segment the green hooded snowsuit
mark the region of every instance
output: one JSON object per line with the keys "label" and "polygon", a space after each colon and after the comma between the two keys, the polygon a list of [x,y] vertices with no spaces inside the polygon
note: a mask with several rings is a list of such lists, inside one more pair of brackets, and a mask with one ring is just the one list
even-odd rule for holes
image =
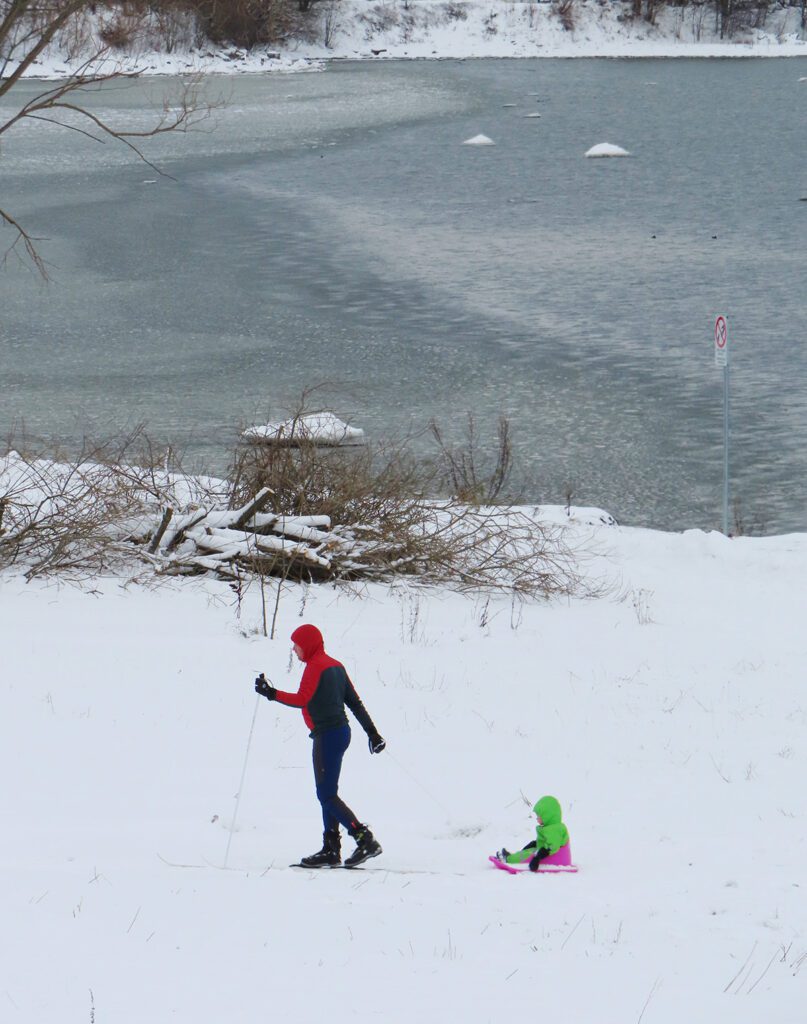
{"label": "green hooded snowsuit", "polygon": [[506,858],[507,863],[516,864],[531,860],[539,848],[547,849],[550,855],[555,853],[563,846],[569,842],[569,834],[566,826],[562,821],[562,814],[559,802],[554,796],[544,796],[533,806],[533,811],[540,820],[536,830],[536,840],[520,851],[510,854]]}

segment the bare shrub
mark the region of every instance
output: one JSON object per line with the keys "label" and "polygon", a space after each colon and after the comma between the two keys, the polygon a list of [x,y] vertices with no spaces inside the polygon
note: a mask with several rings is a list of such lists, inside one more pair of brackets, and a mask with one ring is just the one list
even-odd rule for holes
{"label": "bare shrub", "polygon": [[306,18],[298,3],[288,0],[184,0],[189,11],[193,13],[203,36],[214,43],[226,43],[248,49],[258,45],[280,43],[298,33]]}
{"label": "bare shrub", "polygon": [[122,13],[118,13],[115,17],[103,24],[99,30],[99,37],[103,44],[113,50],[131,49],[139,28],[139,24]]}
{"label": "bare shrub", "polygon": [[10,438],[6,453],[0,460],[0,569],[16,565],[28,579],[49,575],[83,577],[132,562],[132,541],[147,541],[167,506],[194,508],[224,501],[224,489],[216,490],[215,481],[168,471],[166,451],[156,446],[139,425],[122,437],[98,441],[85,438],[75,453],[33,449],[25,437]]}
{"label": "bare shrub", "polygon": [[467,10],[464,4],[456,0],[452,0],[445,4],[445,12],[446,18],[450,21],[463,21],[467,20]]}
{"label": "bare shrub", "polygon": [[[88,10],[78,10],[75,16],[64,23],[64,24],[56,34],[56,41],[59,49],[69,61],[75,60],[87,52],[93,44],[93,21]],[[41,31],[44,26],[43,21],[36,9],[33,13],[33,22],[37,31]],[[12,45],[9,49],[16,49]]]}
{"label": "bare shrub", "polygon": [[762,536],[765,532],[764,524],[758,516],[749,517],[741,499],[737,497],[733,500],[732,509],[732,527],[729,535],[733,537],[750,536]]}
{"label": "bare shrub", "polygon": [[575,19],[576,13],[575,11],[574,0],[555,0],[553,7],[556,14],[560,21],[563,28],[567,31],[573,31],[575,27]]}
{"label": "bare shrub", "polygon": [[400,20],[400,40],[404,43],[409,43],[413,40],[417,24],[417,17],[414,11],[405,8]]}
{"label": "bare shrub", "polygon": [[438,447],[438,477],[453,498],[468,504],[494,504],[501,500],[504,489],[510,477],[513,464],[513,452],[509,419],[500,416],[497,428],[497,442],[491,465],[489,459],[487,468],[483,468],[475,419],[470,413],[467,419],[465,437],[461,444],[452,446],[446,440],[439,424],[433,420],[430,425],[430,431]]}
{"label": "bare shrub", "polygon": [[323,6],[322,18],[323,38],[323,42],[326,48],[332,48],[334,40],[340,28],[340,11],[339,0],[328,0]]}
{"label": "bare shrub", "polygon": [[201,45],[205,40],[193,11],[189,7],[187,0],[180,0],[176,3],[162,3],[153,5],[146,40],[150,48],[170,54],[183,47]]}
{"label": "bare shrub", "polygon": [[732,2],[720,4],[721,18],[720,22],[721,32],[729,37],[763,27],[769,11],[769,3],[765,0],[732,0]]}
{"label": "bare shrub", "polygon": [[632,0],[630,12],[630,17],[635,20],[643,17],[646,22],[650,24],[655,24],[658,10],[667,0]]}
{"label": "bare shrub", "polygon": [[[696,41],[700,41],[705,30],[705,24],[710,12],[710,7],[705,3],[696,3],[691,6],[691,21],[693,36]],[[687,10],[684,7],[682,11]]]}
{"label": "bare shrub", "polygon": [[422,498],[423,473],[416,461],[397,445],[353,448],[324,448],[311,441],[301,440],[298,446],[253,445],[236,451],[230,476],[230,508],[237,508],[265,486],[273,490],[268,508],[277,513],[297,516],[320,515],[335,521],[369,525],[383,518],[406,519],[410,508]]}
{"label": "bare shrub", "polygon": [[142,487],[117,471],[116,464],[120,452],[110,445],[96,445],[85,441],[77,455],[67,463],[13,451],[4,458],[0,496],[3,512],[0,536],[0,568],[14,564],[22,566],[26,578],[52,574],[85,574],[106,569],[121,556],[120,536],[131,530],[132,520],[144,513]]}
{"label": "bare shrub", "polygon": [[365,38],[369,40],[375,35],[382,34],[397,26],[399,22],[399,14],[395,5],[388,3],[376,3],[369,10],[360,14],[359,19],[365,26]]}
{"label": "bare shrub", "polygon": [[492,507],[473,508],[456,503],[447,503],[441,507],[431,508],[431,523],[428,516],[422,563],[417,566],[417,574],[424,582],[448,585],[457,590],[482,591],[502,590],[526,596],[557,596],[587,592],[587,587],[577,569],[574,554],[564,540],[562,531],[542,524],[527,510]]}

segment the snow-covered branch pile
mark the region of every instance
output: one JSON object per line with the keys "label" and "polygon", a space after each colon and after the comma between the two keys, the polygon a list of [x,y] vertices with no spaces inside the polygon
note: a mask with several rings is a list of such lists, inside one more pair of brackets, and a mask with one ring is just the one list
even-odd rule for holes
{"label": "snow-covered branch pile", "polygon": [[0,567],[14,565],[29,578],[49,574],[89,575],[116,566],[145,562],[157,575],[213,575],[230,581],[250,574],[316,581],[413,576],[427,583],[445,583],[457,589],[506,589],[526,595],[579,592],[583,586],[561,525],[548,523],[533,509],[472,506],[449,500],[374,496],[368,507],[339,523],[327,514],[295,514],[278,510],[276,490],[268,486],[257,487],[249,499],[232,509],[234,490],[230,483],[100,460],[97,449],[70,463],[27,458],[13,451],[0,461]]}
{"label": "snow-covered branch pile", "polygon": [[295,578],[324,579],[337,574],[333,557],[338,548],[351,550],[352,544],[330,530],[330,521],[324,516],[287,516],[260,512],[273,496],[270,488],[264,488],[244,507],[232,510],[218,508],[189,510],[175,517],[172,507],[167,507],[158,523],[152,519],[151,528],[130,539],[146,545],[146,555],[162,572],[175,575],[193,575],[210,571],[223,578],[236,578],[241,568],[261,574]]}
{"label": "snow-covered branch pile", "polygon": [[170,527],[163,517],[150,532],[137,538],[161,573],[189,575],[211,572],[224,579],[237,579],[244,571],[290,579],[325,580],[414,576],[427,583],[448,583],[456,589],[509,589],[526,595],[577,592],[583,587],[560,527],[543,524],[535,511],[523,509],[474,508],[451,502],[417,502],[406,529],[380,521],[375,525],[333,524],[328,516],[295,516],[261,512],[274,496],[266,487],[248,505],[236,510],[193,510],[175,518],[167,509]]}

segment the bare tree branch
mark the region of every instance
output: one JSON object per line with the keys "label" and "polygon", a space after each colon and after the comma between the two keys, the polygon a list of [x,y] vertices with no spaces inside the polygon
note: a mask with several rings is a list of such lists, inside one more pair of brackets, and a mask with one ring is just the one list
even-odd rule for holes
{"label": "bare tree branch", "polygon": [[[127,147],[135,157],[161,176],[174,179],[146,156],[139,141],[172,132],[184,132],[202,123],[217,105],[201,98],[201,75],[184,81],[173,103],[166,99],[149,127],[136,130],[115,125],[108,117],[90,110],[85,101],[86,95],[114,81],[137,79],[143,72],[122,70],[110,57],[110,49],[101,37],[73,72],[55,85],[49,85],[0,119],[0,137],[25,119],[43,122],[76,132],[96,142],[115,141]],[[22,78],[67,28],[98,9],[95,0],[0,0],[0,98],[11,94]],[[35,239],[9,211],[0,208],[0,222],[15,231],[15,237],[5,252],[4,259],[15,252],[30,263],[43,278],[47,279],[45,263],[38,251]],[[135,28],[146,24],[150,9],[144,4],[140,13],[127,13]]]}
{"label": "bare tree branch", "polygon": [[44,280],[48,277],[45,263],[34,245],[35,239],[9,214],[0,208],[0,220],[16,231],[16,238],[3,255],[4,264],[10,255],[17,252],[18,246],[23,245],[28,260],[32,263]]}

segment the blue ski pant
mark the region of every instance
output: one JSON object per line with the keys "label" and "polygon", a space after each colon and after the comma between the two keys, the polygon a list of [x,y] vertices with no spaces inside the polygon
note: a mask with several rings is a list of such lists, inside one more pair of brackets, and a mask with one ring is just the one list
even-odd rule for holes
{"label": "blue ski pant", "polygon": [[317,797],[321,805],[324,831],[337,830],[339,823],[349,830],[356,826],[357,820],[353,812],[338,796],[338,786],[343,757],[350,743],[351,737],[350,727],[346,725],[328,730],[313,738],[313,765]]}

